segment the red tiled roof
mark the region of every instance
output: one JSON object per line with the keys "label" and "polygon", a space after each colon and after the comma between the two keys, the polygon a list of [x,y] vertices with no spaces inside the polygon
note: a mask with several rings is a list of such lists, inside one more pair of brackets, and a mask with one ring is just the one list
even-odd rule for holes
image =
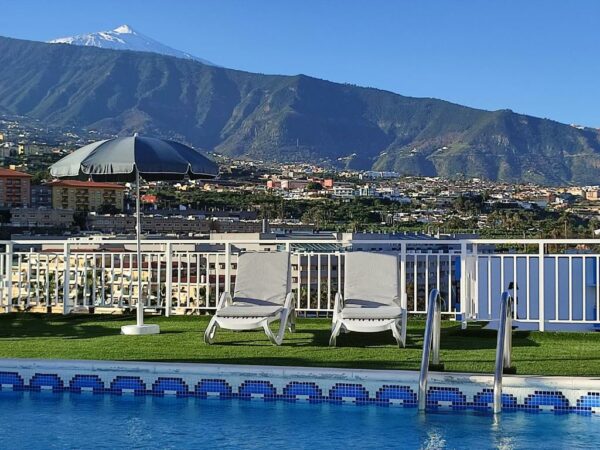
{"label": "red tiled roof", "polygon": [[30,178],[33,176],[32,175],[22,172],[5,168],[0,168],[0,177],[11,177],[26,178]]}
{"label": "red tiled roof", "polygon": [[116,183],[100,182],[87,181],[71,180],[56,180],[47,184],[53,186],[58,186],[80,188],[96,188],[119,189],[125,189],[124,186]]}
{"label": "red tiled roof", "polygon": [[141,196],[141,201],[147,203],[156,203],[157,201],[157,196],[152,194],[146,194]]}

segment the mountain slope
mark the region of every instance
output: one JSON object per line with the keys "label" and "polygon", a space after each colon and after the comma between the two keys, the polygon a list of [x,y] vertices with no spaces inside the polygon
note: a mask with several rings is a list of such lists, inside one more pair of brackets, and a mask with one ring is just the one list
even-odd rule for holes
{"label": "mountain slope", "polygon": [[0,107],[11,113],[31,116],[53,125],[93,128],[116,134],[139,132],[175,138],[199,147],[238,157],[283,161],[313,161],[365,169],[395,170],[401,173],[450,176],[463,175],[510,181],[530,181],[546,183],[597,183],[600,173],[600,136],[596,130],[581,130],[552,121],[503,111],[488,112],[433,99],[407,97],[380,90],[330,82],[305,76],[275,76],[247,73],[156,54],[51,44],[0,38]]}
{"label": "mountain slope", "polygon": [[102,48],[118,50],[126,50],[150,52],[187,59],[198,61],[205,64],[215,65],[208,61],[178,50],[174,49],[140,33],[127,25],[122,25],[112,30],[59,38],[47,42],[57,44],[67,44],[83,46],[92,46]]}

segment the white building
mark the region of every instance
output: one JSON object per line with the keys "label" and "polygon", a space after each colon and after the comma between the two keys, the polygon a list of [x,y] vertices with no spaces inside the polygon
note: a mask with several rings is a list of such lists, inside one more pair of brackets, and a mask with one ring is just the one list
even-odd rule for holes
{"label": "white building", "polygon": [[356,193],[356,191],[353,186],[341,185],[337,185],[337,184],[333,186],[332,192],[332,196],[335,198],[344,198],[349,199],[355,197]]}
{"label": "white building", "polygon": [[411,203],[411,199],[400,192],[398,190],[396,187],[377,187],[376,190],[376,195],[383,198],[402,203],[407,203],[407,204]]}
{"label": "white building", "polygon": [[366,184],[363,186],[359,186],[358,189],[358,195],[362,197],[371,197],[375,196],[376,192],[375,188],[372,185]]}

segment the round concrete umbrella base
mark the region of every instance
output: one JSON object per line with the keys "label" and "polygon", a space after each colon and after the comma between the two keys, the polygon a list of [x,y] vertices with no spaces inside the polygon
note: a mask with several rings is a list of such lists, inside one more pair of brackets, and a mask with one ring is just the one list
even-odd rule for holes
{"label": "round concrete umbrella base", "polygon": [[137,335],[160,334],[160,331],[159,325],[153,324],[145,324],[141,325],[127,325],[121,327],[121,334],[126,335]]}

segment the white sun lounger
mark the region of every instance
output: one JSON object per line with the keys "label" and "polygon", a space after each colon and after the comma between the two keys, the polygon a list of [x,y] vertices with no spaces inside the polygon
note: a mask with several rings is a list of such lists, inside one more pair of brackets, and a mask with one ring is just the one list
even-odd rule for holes
{"label": "white sun lounger", "polygon": [[345,256],[344,285],[344,297],[338,292],[335,298],[334,311],[330,346],[335,346],[337,337],[341,331],[348,332],[377,332],[391,330],[399,346],[405,347],[407,310],[401,303],[398,257],[394,254],[367,252],[348,252]]}
{"label": "white sun lounger", "polygon": [[[284,336],[285,329],[289,321],[289,328],[292,333],[295,329],[295,312],[291,284],[290,254],[286,252],[248,252],[240,255],[238,259],[237,272],[233,296],[228,292],[224,292],[221,296],[215,314],[209,323],[204,335],[204,341],[211,345],[218,327],[233,330],[248,330],[262,328],[272,343],[280,346]],[[280,320],[279,330],[276,336],[271,330],[268,324]]]}

